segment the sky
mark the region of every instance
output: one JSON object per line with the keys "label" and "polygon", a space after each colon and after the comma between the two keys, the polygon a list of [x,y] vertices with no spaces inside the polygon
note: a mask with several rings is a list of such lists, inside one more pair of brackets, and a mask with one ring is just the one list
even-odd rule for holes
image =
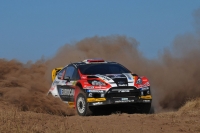
{"label": "sky", "polygon": [[200,8],[200,0],[130,0],[124,1],[108,0],[103,0],[99,1],[89,0],[84,1],[76,0],[58,0],[60,1],[52,0],[0,0],[0,58],[4,58],[8,60],[16,59],[22,62],[26,62],[30,60],[35,61],[43,57],[48,59],[54,56],[60,47],[66,44],[72,44],[86,38],[97,36],[105,36],[120,35],[135,38],[139,43],[139,49],[146,58],[156,58],[159,52],[165,48],[170,46],[176,36],[190,32],[195,32],[194,25],[194,19],[193,15],[194,11]]}

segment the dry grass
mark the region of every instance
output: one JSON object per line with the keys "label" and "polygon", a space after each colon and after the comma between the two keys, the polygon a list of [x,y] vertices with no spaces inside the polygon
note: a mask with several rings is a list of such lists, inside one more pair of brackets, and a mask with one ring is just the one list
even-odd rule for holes
{"label": "dry grass", "polygon": [[192,117],[192,116],[197,117],[195,116],[200,116],[200,98],[195,98],[197,99],[192,99],[186,102],[186,104],[179,109],[178,113],[181,115],[188,115]]}

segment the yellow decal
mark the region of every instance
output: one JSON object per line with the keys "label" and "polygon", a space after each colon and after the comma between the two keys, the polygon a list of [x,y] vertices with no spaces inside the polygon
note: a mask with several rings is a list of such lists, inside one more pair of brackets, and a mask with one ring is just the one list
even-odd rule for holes
{"label": "yellow decal", "polygon": [[75,86],[77,82],[78,81],[74,81],[72,84],[72,86]]}
{"label": "yellow decal", "polygon": [[145,95],[147,96],[142,96],[139,98],[144,99],[152,99],[152,96],[150,95]]}
{"label": "yellow decal", "polygon": [[93,102],[106,101],[106,98],[87,98],[87,102]]}
{"label": "yellow decal", "polygon": [[74,106],[75,108],[74,102],[68,102],[69,107],[73,108]]}

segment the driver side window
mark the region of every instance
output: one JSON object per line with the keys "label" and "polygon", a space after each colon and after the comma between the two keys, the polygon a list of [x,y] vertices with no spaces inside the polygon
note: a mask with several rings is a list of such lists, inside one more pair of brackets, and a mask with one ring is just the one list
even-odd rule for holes
{"label": "driver side window", "polygon": [[67,76],[71,78],[69,79],[74,79],[73,76],[75,69],[73,66],[68,66],[66,69],[65,77],[67,77]]}
{"label": "driver side window", "polygon": [[61,78],[66,68],[62,69],[61,71],[59,71],[57,75],[58,75],[58,79],[62,79]]}

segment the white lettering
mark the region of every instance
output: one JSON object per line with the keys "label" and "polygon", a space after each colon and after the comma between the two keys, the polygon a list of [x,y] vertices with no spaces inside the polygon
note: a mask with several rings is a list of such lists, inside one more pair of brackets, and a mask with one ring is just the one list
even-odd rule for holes
{"label": "white lettering", "polygon": [[150,100],[143,100],[143,102],[150,102]]}
{"label": "white lettering", "polygon": [[120,101],[115,101],[115,103],[125,103],[130,102],[134,102],[134,100],[118,100]]}
{"label": "white lettering", "polygon": [[127,84],[118,84],[118,86],[127,86]]}
{"label": "white lettering", "polygon": [[100,105],[104,103],[102,102],[95,102],[97,103],[93,103],[93,105]]}
{"label": "white lettering", "polygon": [[61,91],[61,95],[63,95],[74,96],[74,91],[75,93],[74,89],[61,89],[60,93]]}
{"label": "white lettering", "polygon": [[113,89],[112,91],[125,92],[131,92],[129,91],[134,89],[132,89]]}

